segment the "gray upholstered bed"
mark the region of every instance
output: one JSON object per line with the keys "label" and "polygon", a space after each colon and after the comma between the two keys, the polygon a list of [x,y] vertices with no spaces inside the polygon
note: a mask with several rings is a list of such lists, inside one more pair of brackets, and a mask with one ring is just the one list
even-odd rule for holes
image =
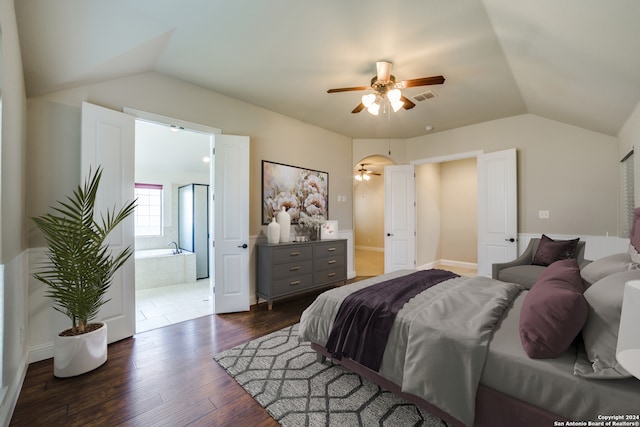
{"label": "gray upholstered bed", "polygon": [[[496,322],[480,312],[487,302],[480,302],[464,314],[458,310],[479,297],[467,293],[476,288],[500,288],[503,283],[492,279],[457,277],[428,289],[409,301],[399,312],[391,331],[379,371],[375,372],[346,358],[338,362],[412,401],[452,425],[514,425],[545,426],[561,420],[602,421],[604,416],[637,415],[640,411],[640,381],[634,378],[596,379],[574,374],[579,361],[588,357],[576,343],[557,358],[531,359],[523,349],[519,333],[520,310],[529,290],[519,288],[515,293],[512,287],[498,298],[509,299],[505,307],[488,309],[498,315]],[[332,357],[325,347],[333,325],[334,318],[345,297],[355,291],[395,277],[409,274],[414,272],[403,270],[330,290],[324,293],[303,313],[300,324],[300,338],[310,342],[320,354]],[[438,335],[436,339],[414,347],[410,342],[420,330],[426,335]],[[492,330],[486,336],[486,351],[482,350],[484,339],[470,341],[469,337],[490,326]],[[462,305],[447,298],[455,289],[462,290]],[[460,320],[462,315],[474,317],[467,325]],[[420,306],[426,303],[431,315],[424,315]],[[445,321],[441,326],[436,325],[438,316]],[[426,366],[433,359],[436,366]],[[457,313],[453,316],[446,315],[447,311]],[[466,328],[472,331],[459,331]]]}

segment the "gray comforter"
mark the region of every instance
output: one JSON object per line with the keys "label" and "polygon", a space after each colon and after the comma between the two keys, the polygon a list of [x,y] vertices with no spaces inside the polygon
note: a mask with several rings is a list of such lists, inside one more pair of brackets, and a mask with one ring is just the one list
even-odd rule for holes
{"label": "gray comforter", "polygon": [[[475,411],[475,395],[486,358],[488,344],[494,327],[506,309],[522,289],[519,285],[506,283],[483,277],[471,278],[459,277],[444,282],[425,291],[410,300],[399,312],[391,331],[379,374],[400,386],[403,391],[423,398],[468,425],[472,425]],[[412,271],[397,272],[330,290],[322,294],[303,312],[300,323],[300,339],[310,341],[325,346],[336,314],[344,297],[354,291],[381,281],[407,274]]]}

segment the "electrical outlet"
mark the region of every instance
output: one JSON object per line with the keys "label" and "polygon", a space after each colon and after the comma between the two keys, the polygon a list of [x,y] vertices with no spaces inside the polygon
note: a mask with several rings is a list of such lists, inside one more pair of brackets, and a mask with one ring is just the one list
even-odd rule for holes
{"label": "electrical outlet", "polygon": [[549,219],[549,211],[547,210],[540,210],[538,214],[539,219]]}

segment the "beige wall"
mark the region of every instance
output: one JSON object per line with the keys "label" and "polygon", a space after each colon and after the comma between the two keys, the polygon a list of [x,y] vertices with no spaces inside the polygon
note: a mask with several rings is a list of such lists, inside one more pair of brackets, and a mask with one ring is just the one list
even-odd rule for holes
{"label": "beige wall", "polygon": [[[530,114],[526,114],[432,134],[407,140],[406,156],[409,161],[479,150],[490,152],[516,147],[518,154],[518,232],[523,233],[543,233],[597,235],[616,235],[618,231],[618,142],[616,138],[561,123]],[[550,219],[538,219],[538,210],[550,210]]]}
{"label": "beige wall", "polygon": [[[329,172],[329,219],[337,219],[341,230],[352,230],[352,157],[351,139],[261,108],[253,106],[157,73],[145,73],[138,75],[29,99],[29,127],[28,144],[32,156],[29,160],[30,169],[37,172],[31,176],[28,184],[29,198],[28,215],[36,215],[45,211],[54,201],[63,197],[80,180],[80,114],[82,100],[120,111],[128,107],[218,128],[226,134],[248,135],[251,139],[250,154],[251,169],[250,182],[250,232],[252,236],[260,235],[264,229],[261,223],[261,163],[262,159]],[[30,225],[30,247],[40,246],[45,244]],[[345,201],[337,202],[337,195],[347,196]]]}
{"label": "beige wall", "polygon": [[440,172],[441,166],[440,162],[416,166],[416,232],[417,236],[416,241],[416,260],[417,266],[422,266],[429,263],[432,263],[441,259],[441,221],[442,217],[441,194],[441,176]]}
{"label": "beige wall", "polygon": [[441,249],[441,259],[460,262],[477,263],[477,175],[476,158],[441,163],[441,203],[442,209],[441,234],[442,238]]}
{"label": "beige wall", "polygon": [[421,266],[441,260],[476,264],[477,258],[477,163],[475,158],[461,160],[416,165],[417,244],[417,265]]}
{"label": "beige wall", "polygon": [[0,150],[1,154],[0,173],[0,288],[0,310],[2,330],[0,334],[0,356],[2,360],[0,403],[0,424],[7,426],[26,371],[26,326],[28,322],[28,299],[26,269],[28,254],[27,250],[26,225],[28,219],[26,213],[26,128],[27,119],[25,90],[18,34],[13,0],[0,0],[1,61],[1,78],[0,91],[2,99],[0,124],[1,128]]}

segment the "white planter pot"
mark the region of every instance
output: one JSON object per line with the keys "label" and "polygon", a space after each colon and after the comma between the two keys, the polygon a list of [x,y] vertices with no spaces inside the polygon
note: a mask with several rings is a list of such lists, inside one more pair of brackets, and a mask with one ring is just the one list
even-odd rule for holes
{"label": "white planter pot", "polygon": [[103,323],[101,328],[85,334],[74,336],[56,336],[54,343],[54,376],[62,378],[76,376],[90,371],[100,366],[106,362],[107,358],[107,325]]}

